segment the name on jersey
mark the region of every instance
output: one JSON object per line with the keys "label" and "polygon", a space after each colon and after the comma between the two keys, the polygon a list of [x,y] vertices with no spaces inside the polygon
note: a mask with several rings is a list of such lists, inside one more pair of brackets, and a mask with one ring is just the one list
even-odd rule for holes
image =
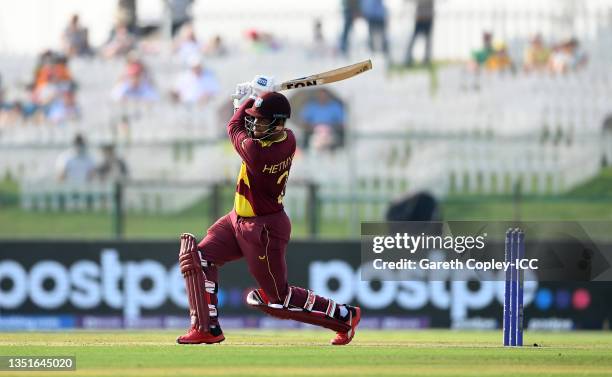
{"label": "name on jersey", "polygon": [[289,168],[291,164],[293,155],[291,156],[286,159],[278,163],[271,165],[269,165],[265,164],[262,170],[262,173],[275,174]]}

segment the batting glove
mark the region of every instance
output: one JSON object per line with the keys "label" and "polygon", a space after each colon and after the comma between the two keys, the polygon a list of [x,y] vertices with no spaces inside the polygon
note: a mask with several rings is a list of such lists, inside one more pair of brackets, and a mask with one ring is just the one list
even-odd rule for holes
{"label": "batting glove", "polygon": [[232,97],[235,111],[238,108],[245,102],[253,95],[253,90],[251,82],[245,82],[243,83],[237,84],[236,89]]}
{"label": "batting glove", "polygon": [[251,83],[252,88],[253,92],[252,94],[254,98],[258,97],[267,92],[274,91],[275,81],[273,77],[262,75],[256,75]]}

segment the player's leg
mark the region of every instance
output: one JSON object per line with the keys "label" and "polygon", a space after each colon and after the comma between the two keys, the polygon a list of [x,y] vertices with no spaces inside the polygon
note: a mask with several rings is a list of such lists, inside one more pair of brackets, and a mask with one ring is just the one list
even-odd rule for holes
{"label": "player's leg", "polygon": [[413,54],[414,46],[418,37],[420,33],[420,23],[417,21],[415,24],[415,28],[409,42],[406,52],[404,62],[405,65],[409,66],[413,65]]}
{"label": "player's leg", "polygon": [[242,253],[238,245],[236,238],[234,225],[233,225],[236,214],[232,211],[221,218],[209,228],[206,235],[198,245],[201,257],[203,271],[207,278],[209,289],[208,293],[212,310],[215,314],[211,320],[211,325],[219,325],[218,318],[218,299],[217,295],[218,289],[218,269],[224,264],[242,258]]}
{"label": "player's leg", "polygon": [[213,314],[210,310],[210,301],[207,291],[208,289],[207,280],[202,270],[200,254],[197,248],[196,238],[191,234],[183,233],[180,239],[179,264],[181,272],[185,280],[188,299],[191,327],[187,334],[177,338],[177,342],[183,344],[212,343],[217,343],[224,339],[222,334],[213,334],[210,330],[210,319]]}
{"label": "player's leg", "polygon": [[[191,235],[187,235],[189,248],[189,258],[183,255],[183,246],[181,250],[181,270],[185,276],[189,300],[192,328],[187,334],[178,338],[177,342],[186,344],[201,343],[217,343],[225,339],[218,321],[217,297],[218,287],[218,267],[224,263],[240,258],[242,255],[237,245],[230,215],[228,214],[217,221],[214,225],[210,227],[205,238],[199,244],[195,244],[195,238]],[[188,278],[195,275],[195,278]]]}
{"label": "player's leg", "polygon": [[354,20],[354,16],[352,10],[344,10],[343,15],[344,20],[342,33],[341,34],[340,46],[340,50],[345,56],[348,52],[349,42],[349,37],[353,24]]}
{"label": "player's leg", "polygon": [[424,64],[428,65],[431,64],[432,50],[432,38],[433,20],[429,20],[431,21],[425,21],[424,23],[423,30],[423,34],[426,40],[425,51]]}
{"label": "player's leg", "polygon": [[238,243],[242,250],[251,273],[257,281],[261,288],[249,294],[247,300],[249,304],[269,314],[282,319],[291,319],[314,325],[325,327],[345,335],[348,340],[344,344],[349,343],[354,334],[354,330],[360,318],[360,310],[346,305],[338,305],[332,300],[315,294],[311,291],[300,287],[289,286],[287,282],[287,269],[285,259],[285,254],[290,232],[290,224],[286,215],[282,213],[275,216],[266,218],[266,223],[262,224],[249,220],[244,220],[237,224],[240,230],[237,234]]}
{"label": "player's leg", "polygon": [[373,53],[375,52],[375,44],[376,28],[375,21],[370,19],[367,20],[368,28],[368,47],[370,52]]}

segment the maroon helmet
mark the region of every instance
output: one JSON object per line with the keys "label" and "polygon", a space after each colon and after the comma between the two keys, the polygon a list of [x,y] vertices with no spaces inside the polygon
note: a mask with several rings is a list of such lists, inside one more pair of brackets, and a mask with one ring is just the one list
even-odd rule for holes
{"label": "maroon helmet", "polygon": [[280,119],[286,119],[290,117],[291,109],[288,99],[282,94],[275,92],[267,92],[256,99],[252,107],[246,110],[247,114],[257,118]]}
{"label": "maroon helmet", "polygon": [[266,124],[268,128],[263,132],[263,136],[256,138],[262,140],[282,131],[276,130],[278,120],[284,120],[289,118],[291,113],[290,103],[284,95],[276,92],[268,92],[255,99],[255,100],[251,108],[245,110],[247,115],[245,118],[245,127],[249,136],[250,137],[255,139],[255,130],[261,119],[271,119],[272,121]]}

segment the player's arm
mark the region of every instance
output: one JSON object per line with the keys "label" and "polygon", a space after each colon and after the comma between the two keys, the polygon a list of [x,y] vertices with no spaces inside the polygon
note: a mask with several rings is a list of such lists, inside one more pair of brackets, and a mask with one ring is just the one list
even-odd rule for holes
{"label": "player's arm", "polygon": [[227,126],[227,131],[234,148],[248,166],[254,166],[257,157],[260,153],[261,147],[260,143],[250,138],[245,127],[245,122],[246,110],[252,106],[257,97],[266,92],[271,91],[274,85],[274,78],[262,75],[258,75],[250,82],[242,83],[237,85],[235,94],[233,94],[235,111]]}
{"label": "player's arm", "polygon": [[247,165],[252,167],[255,163],[257,155],[257,143],[248,136],[245,126],[245,118],[246,114],[245,110],[251,107],[254,102],[254,99],[250,98],[248,100],[241,104],[239,108],[237,109],[227,125],[227,129],[228,135],[236,151]]}

